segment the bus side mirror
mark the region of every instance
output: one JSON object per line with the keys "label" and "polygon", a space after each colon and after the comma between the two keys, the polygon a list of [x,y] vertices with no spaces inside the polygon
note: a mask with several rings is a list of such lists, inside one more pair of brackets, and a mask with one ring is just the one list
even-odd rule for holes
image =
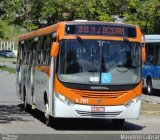
{"label": "bus side mirror", "polygon": [[53,58],[57,57],[59,49],[59,46],[57,42],[53,42],[52,44],[51,51],[51,57],[55,57]]}
{"label": "bus side mirror", "polygon": [[143,65],[146,61],[146,57],[145,44],[143,42],[142,47],[142,63]]}

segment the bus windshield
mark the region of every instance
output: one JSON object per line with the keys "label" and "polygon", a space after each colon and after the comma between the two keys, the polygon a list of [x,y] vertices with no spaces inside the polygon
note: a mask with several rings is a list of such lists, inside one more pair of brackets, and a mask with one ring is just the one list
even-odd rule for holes
{"label": "bus windshield", "polygon": [[60,47],[58,61],[58,77],[60,81],[65,82],[81,84],[86,84],[107,85],[133,84],[140,82],[141,76],[141,50],[140,43],[125,41],[98,40],[92,39],[93,40],[83,39],[77,36],[77,39],[68,39],[60,41]]}

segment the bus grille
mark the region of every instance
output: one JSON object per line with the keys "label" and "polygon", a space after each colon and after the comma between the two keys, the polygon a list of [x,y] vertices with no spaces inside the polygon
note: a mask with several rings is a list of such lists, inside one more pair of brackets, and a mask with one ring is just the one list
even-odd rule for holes
{"label": "bus grille", "polygon": [[77,113],[81,116],[88,117],[86,116],[91,117],[116,117],[122,113],[122,111],[112,112],[94,112],[82,111],[76,110]]}
{"label": "bus grille", "polygon": [[82,97],[87,98],[102,98],[100,99],[105,98],[117,98],[127,93],[126,91],[112,92],[101,92],[97,93],[96,91],[92,92],[77,91],[74,91]]}

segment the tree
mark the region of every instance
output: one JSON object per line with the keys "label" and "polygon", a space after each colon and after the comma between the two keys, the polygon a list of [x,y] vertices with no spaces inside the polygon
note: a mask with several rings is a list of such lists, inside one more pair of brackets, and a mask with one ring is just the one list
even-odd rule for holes
{"label": "tree", "polygon": [[1,28],[3,25],[4,33],[1,29],[1,36],[7,36],[7,30],[4,26],[6,25],[8,29],[12,25],[24,28],[28,31],[34,30],[40,28],[50,25],[54,24],[60,21],[66,21],[70,20],[81,19],[105,21],[114,21],[120,18],[123,21],[129,23],[136,24],[140,26],[144,33],[158,33],[160,29],[160,0],[66,0],[9,0],[0,0],[0,10]]}
{"label": "tree", "polygon": [[3,39],[8,39],[9,33],[9,26],[7,22],[0,19],[0,38]]}
{"label": "tree", "polygon": [[160,1],[158,0],[146,0],[138,1],[140,0],[135,0],[130,3],[130,7],[135,10],[132,10],[128,11],[125,16],[125,20],[126,22],[136,24],[140,26],[143,32],[143,33],[148,34],[154,34],[159,33],[160,27]]}
{"label": "tree", "polygon": [[14,21],[16,18],[16,10],[20,8],[19,7],[20,0],[11,0],[13,1],[7,0],[0,0],[0,37],[1,39],[5,39],[14,38],[12,37],[16,34],[19,34],[20,30],[20,28],[15,26],[14,25]]}

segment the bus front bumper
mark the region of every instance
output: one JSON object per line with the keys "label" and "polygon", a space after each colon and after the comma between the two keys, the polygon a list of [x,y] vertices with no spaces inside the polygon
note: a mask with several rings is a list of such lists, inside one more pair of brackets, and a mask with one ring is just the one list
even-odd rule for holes
{"label": "bus front bumper", "polygon": [[[106,118],[123,119],[131,118],[133,119],[137,119],[139,116],[141,104],[141,100],[139,100],[134,104],[127,107],[125,105],[113,106],[96,106],[84,105],[76,104],[72,105],[68,105],[57,98],[55,98],[54,101],[54,107],[53,112],[55,113],[51,114],[56,118]],[[92,110],[93,107],[98,108],[98,107],[101,108],[99,109],[104,108],[104,110],[99,112],[99,111],[97,112]]]}

